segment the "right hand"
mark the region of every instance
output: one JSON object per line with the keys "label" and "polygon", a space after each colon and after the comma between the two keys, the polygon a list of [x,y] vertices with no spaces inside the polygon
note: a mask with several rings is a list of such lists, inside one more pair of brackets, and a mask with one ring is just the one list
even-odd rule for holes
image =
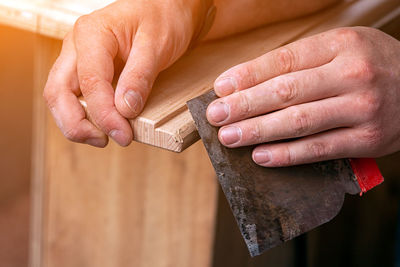
{"label": "right hand", "polygon": [[[63,133],[69,140],[99,147],[107,146],[109,136],[122,146],[126,146],[131,143],[133,136],[132,129],[127,119],[135,118],[142,110],[157,76],[159,72],[171,65],[186,51],[193,37],[203,21],[207,7],[203,0],[119,0],[106,7],[78,19],[72,32],[68,34],[64,41],[61,53],[50,73],[44,92],[44,97],[57,124]],[[115,92],[111,84],[114,76],[116,58],[122,60],[125,64],[117,85]],[[85,112],[78,99],[82,94],[87,103],[87,110],[94,123],[87,120]]]}

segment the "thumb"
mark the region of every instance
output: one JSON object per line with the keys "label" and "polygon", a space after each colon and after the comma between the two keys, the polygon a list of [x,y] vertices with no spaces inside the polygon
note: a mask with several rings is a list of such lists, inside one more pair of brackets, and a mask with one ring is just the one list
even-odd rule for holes
{"label": "thumb", "polygon": [[139,40],[136,38],[132,46],[128,59],[119,79],[115,94],[115,105],[120,114],[126,118],[131,119],[136,117],[141,112],[148,97],[155,80],[160,71],[155,49],[144,40]]}

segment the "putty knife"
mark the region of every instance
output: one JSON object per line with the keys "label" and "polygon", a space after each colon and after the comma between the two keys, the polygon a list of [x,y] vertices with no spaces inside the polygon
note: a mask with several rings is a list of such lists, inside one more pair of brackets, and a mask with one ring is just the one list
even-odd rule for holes
{"label": "putty knife", "polygon": [[207,105],[217,98],[213,91],[192,100],[187,103],[199,133],[213,165],[220,183],[251,255],[256,256],[271,248],[313,229],[329,221],[338,214],[343,204],[345,194],[362,194],[384,181],[374,159],[344,159],[299,166],[280,168],[267,168],[256,165],[252,160],[251,155],[253,147],[247,147],[230,149],[221,145],[217,138],[218,128],[210,125],[206,118]]}

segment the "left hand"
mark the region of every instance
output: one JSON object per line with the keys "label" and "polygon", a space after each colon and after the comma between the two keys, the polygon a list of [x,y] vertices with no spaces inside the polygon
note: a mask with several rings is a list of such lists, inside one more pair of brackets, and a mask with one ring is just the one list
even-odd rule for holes
{"label": "left hand", "polygon": [[295,165],[332,159],[354,157],[377,157],[389,154],[400,150],[400,42],[378,30],[362,27],[337,29],[295,42],[273,51],[253,60],[234,67],[223,73],[216,81],[214,87],[217,95],[223,97],[210,104],[207,111],[207,118],[212,125],[223,126],[219,131],[219,139],[223,145],[231,148],[259,144],[253,151],[253,160],[261,166],[272,167]]}

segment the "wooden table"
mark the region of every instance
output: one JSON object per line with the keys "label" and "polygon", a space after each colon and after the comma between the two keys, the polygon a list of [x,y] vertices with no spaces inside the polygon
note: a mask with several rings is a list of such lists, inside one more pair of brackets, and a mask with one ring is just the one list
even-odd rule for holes
{"label": "wooden table", "polygon": [[[394,0],[381,1],[371,0],[347,1],[340,5],[315,15],[294,21],[266,27],[249,33],[224,40],[201,45],[160,75],[145,110],[138,119],[132,121],[137,141],[179,152],[188,149],[178,154],[136,142],[127,148],[121,148],[113,143],[103,150],[67,142],[48,113],[42,99],[42,91],[50,68],[59,52],[62,38],[80,15],[103,6],[113,1],[41,0],[0,0],[0,22],[36,33],[33,96],[32,209],[31,266],[195,266],[213,266],[215,231],[218,200],[217,185],[211,165],[201,143],[193,144],[198,138],[191,118],[185,106],[186,101],[212,88],[213,81],[219,73],[228,67],[255,57],[295,39],[340,26],[364,25],[378,27],[384,25],[400,15],[399,3]],[[230,255],[233,259],[239,255]]]}

